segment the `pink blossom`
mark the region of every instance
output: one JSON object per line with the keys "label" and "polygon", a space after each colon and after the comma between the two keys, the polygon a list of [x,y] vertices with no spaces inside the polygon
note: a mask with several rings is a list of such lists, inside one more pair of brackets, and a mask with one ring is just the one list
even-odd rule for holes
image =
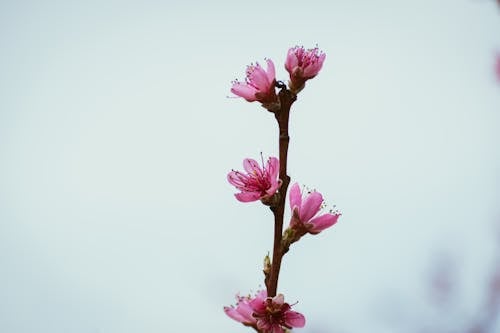
{"label": "pink blossom", "polygon": [[274,297],[267,297],[267,290],[262,290],[253,297],[249,296],[243,297],[236,295],[237,301],[236,307],[224,307],[224,311],[228,316],[244,325],[253,327],[264,333],[285,333],[284,328],[290,329],[294,327],[303,327],[305,324],[305,317],[301,314],[292,310],[289,304],[284,302],[284,297],[281,293]]}
{"label": "pink blossom", "polygon": [[303,197],[298,183],[294,183],[291,187],[289,195],[290,204],[292,211],[292,217],[290,223],[290,228],[295,230],[303,234],[307,232],[313,234],[317,234],[323,230],[335,224],[341,214],[338,212],[332,212],[321,214],[323,199],[321,193],[315,191],[311,192],[304,198]]}
{"label": "pink blossom", "polygon": [[249,202],[272,197],[280,186],[282,182],[278,179],[279,171],[279,160],[275,157],[270,157],[265,166],[263,161],[262,164],[262,169],[254,159],[247,158],[243,162],[243,164],[246,174],[239,171],[232,171],[228,173],[227,178],[230,183],[242,192],[234,195],[240,202]]}
{"label": "pink blossom", "polygon": [[266,105],[278,103],[278,98],[275,91],[275,85],[276,81],[275,76],[275,67],[271,59],[267,59],[267,70],[264,70],[258,63],[247,66],[245,83],[234,81],[231,90],[231,92],[240,97],[242,97],[249,102],[258,101]]}
{"label": "pink blossom", "polygon": [[304,327],[305,323],[305,317],[300,313],[291,310],[291,306],[287,303],[284,302],[284,297],[281,293],[273,297],[269,297],[265,298],[261,297],[257,297],[249,302],[250,305],[253,310],[253,316],[256,320],[256,325],[259,330],[264,333],[284,333],[285,329],[291,329],[294,327]]}
{"label": "pink blossom", "polygon": [[320,51],[317,47],[312,49],[305,50],[303,47],[296,46],[289,49],[287,55],[285,66],[286,70],[289,72],[290,76],[289,86],[292,91],[296,93],[302,90],[306,81],[315,77],[321,69],[326,56],[326,54]]}

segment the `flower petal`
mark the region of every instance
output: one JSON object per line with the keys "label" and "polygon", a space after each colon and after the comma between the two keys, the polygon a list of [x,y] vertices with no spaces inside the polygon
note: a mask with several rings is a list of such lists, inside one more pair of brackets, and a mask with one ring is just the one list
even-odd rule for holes
{"label": "flower petal", "polygon": [[287,53],[287,57],[285,63],[285,68],[290,74],[298,64],[298,60],[296,55],[295,52],[295,46],[294,48],[290,48]]}
{"label": "flower petal", "polygon": [[305,318],[302,314],[295,311],[287,311],[284,316],[285,323],[287,326],[300,328],[305,326]]}
{"label": "flower petal", "polygon": [[315,214],[317,214],[320,209],[323,199],[322,195],[318,192],[314,191],[306,197],[301,206],[299,214],[300,218],[303,223],[307,223]]}
{"label": "flower petal", "polygon": [[319,72],[321,69],[326,56],[325,52],[320,54],[321,55],[311,55],[311,64],[305,68],[304,69],[304,77],[307,78],[312,78],[316,76]]}
{"label": "flower petal", "polygon": [[262,170],[257,161],[253,159],[249,158],[243,160],[243,166],[246,172],[251,175],[258,174],[260,177],[262,174]]}
{"label": "flower petal", "polygon": [[270,86],[274,83],[275,77],[275,68],[274,64],[271,59],[266,59],[267,65],[267,77],[269,86]]}
{"label": "flower petal", "polygon": [[256,87],[258,91],[265,92],[268,90],[269,86],[268,77],[266,71],[258,64],[254,66],[250,66],[250,68],[248,71],[248,78],[251,84],[255,87]]}
{"label": "flower petal", "polygon": [[255,88],[243,83],[236,83],[232,85],[231,91],[232,93],[240,97],[241,97],[250,102],[256,101],[257,100],[255,96],[255,95],[257,91]]}
{"label": "flower petal", "polygon": [[244,319],[245,317],[246,322],[251,323],[255,323],[256,319],[253,316],[253,310],[250,306],[248,302],[244,301],[246,302],[240,302],[237,307],[236,310]]}
{"label": "flower petal", "polygon": [[260,193],[256,192],[243,192],[235,194],[236,199],[241,202],[252,202],[260,199]]}
{"label": "flower petal", "polygon": [[271,188],[270,186],[268,190],[266,190],[266,194],[267,196],[271,196],[275,194],[280,186],[281,186],[281,182],[280,180],[278,181],[274,180],[271,184]]}
{"label": "flower petal", "polygon": [[279,169],[280,165],[279,163],[279,159],[275,157],[270,157],[268,160],[267,164],[267,168],[269,175],[270,181],[276,181],[277,178],[279,174]]}
{"label": "flower petal", "polygon": [[246,186],[244,180],[248,178],[246,175],[241,174],[241,172],[236,171],[232,171],[228,173],[227,178],[228,182],[239,189],[240,189]]}
{"label": "flower petal", "polygon": [[303,73],[302,74],[303,78],[307,79],[311,79],[315,77],[317,75],[321,68],[321,64],[317,63],[313,63],[303,69]]}
{"label": "flower petal", "polygon": [[233,307],[226,307],[228,306],[224,307],[224,312],[231,318],[239,322],[246,322],[246,318],[241,314]]}
{"label": "flower petal", "polygon": [[[258,318],[257,321],[257,328],[262,332],[270,332],[275,333],[271,331],[273,328],[273,327],[270,322],[266,320],[263,318]],[[280,333],[282,333],[281,331]]]}
{"label": "flower petal", "polygon": [[340,215],[341,214],[332,214],[328,213],[315,217],[309,221],[308,225],[310,225],[310,228],[308,228],[308,231],[313,234],[316,234],[329,227],[333,225],[337,222]]}
{"label": "flower petal", "polygon": [[285,304],[284,303],[284,296],[283,294],[279,294],[277,295],[272,298],[273,303],[281,305]]}
{"label": "flower petal", "polygon": [[290,208],[291,208],[293,212],[294,208],[295,207],[299,207],[301,206],[302,198],[301,191],[298,183],[296,181],[291,187],[289,193]]}
{"label": "flower petal", "polygon": [[265,299],[263,299],[258,297],[250,301],[250,303],[249,303],[254,312],[261,313],[265,313],[266,310]]}
{"label": "flower petal", "polygon": [[273,326],[272,324],[272,333],[284,333],[284,329],[280,326],[278,324],[274,324]]}

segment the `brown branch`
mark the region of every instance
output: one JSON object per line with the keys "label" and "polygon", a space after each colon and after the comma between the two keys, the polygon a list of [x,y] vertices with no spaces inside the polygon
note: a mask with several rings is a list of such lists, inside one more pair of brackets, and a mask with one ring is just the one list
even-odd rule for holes
{"label": "brown branch", "polygon": [[282,240],[284,213],[287,189],[291,178],[287,174],[287,156],[290,137],[288,132],[289,116],[291,105],[296,101],[296,95],[289,91],[283,83],[278,83],[278,87],[282,89],[279,91],[280,109],[274,112],[279,128],[279,158],[280,164],[279,177],[282,182],[279,192],[279,201],[276,206],[270,207],[274,215],[274,240],[271,270],[269,275],[269,279],[265,279],[268,297],[273,297],[277,294],[278,281],[282,258],[285,253],[282,247]]}

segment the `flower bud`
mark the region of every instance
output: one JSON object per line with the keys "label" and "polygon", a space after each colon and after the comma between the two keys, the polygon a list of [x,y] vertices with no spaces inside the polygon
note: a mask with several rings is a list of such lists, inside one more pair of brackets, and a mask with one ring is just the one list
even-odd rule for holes
{"label": "flower bud", "polygon": [[307,50],[302,47],[296,46],[288,50],[285,66],[290,75],[289,85],[290,91],[296,94],[304,88],[306,81],[315,77],[321,69],[326,56],[326,55],[317,48],[309,49]]}
{"label": "flower bud", "polygon": [[263,268],[264,266],[263,271],[266,276],[268,276],[270,274],[271,270],[271,261],[269,255],[270,254],[267,254],[264,259]]}

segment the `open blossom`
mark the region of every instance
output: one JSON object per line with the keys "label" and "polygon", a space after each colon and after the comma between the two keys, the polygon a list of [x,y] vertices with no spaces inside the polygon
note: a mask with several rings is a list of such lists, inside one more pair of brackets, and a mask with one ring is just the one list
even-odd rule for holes
{"label": "open blossom", "polygon": [[242,192],[235,194],[236,199],[242,202],[249,202],[261,199],[267,199],[273,196],[281,185],[281,181],[278,179],[279,171],[279,160],[275,157],[270,157],[265,166],[263,161],[262,167],[253,159],[248,158],[243,161],[243,165],[246,173],[239,171],[232,171],[228,173],[227,178],[230,183]]}
{"label": "open blossom", "polygon": [[267,297],[267,292],[264,290],[258,293],[255,297],[246,296],[246,297],[237,296],[237,302],[236,307],[225,307],[224,310],[227,315],[233,319],[247,326],[251,326],[263,333],[284,333],[285,329],[291,329],[294,327],[303,327],[305,324],[305,317],[301,314],[292,310],[289,304],[284,302],[284,297],[281,293],[274,297]]}
{"label": "open blossom", "polygon": [[291,306],[287,303],[284,302],[284,297],[281,293],[273,297],[268,297],[264,299],[260,298],[256,298],[251,301],[250,305],[254,311],[253,315],[256,319],[257,328],[264,333],[284,333],[285,329],[291,329],[294,327],[304,327],[305,323],[305,317],[300,313],[291,310]]}
{"label": "open blossom", "polygon": [[329,213],[321,214],[323,203],[323,198],[320,192],[313,191],[303,198],[298,183],[294,183],[291,187],[289,195],[290,204],[292,211],[292,217],[290,223],[290,228],[302,234],[308,233],[317,234],[323,230],[335,224],[341,214],[337,212],[330,211]]}
{"label": "open blossom", "polygon": [[249,102],[258,101],[262,103],[266,107],[280,105],[275,90],[275,85],[276,81],[275,76],[275,67],[273,61],[267,58],[267,70],[264,70],[258,63],[247,66],[245,83],[234,81],[231,90],[231,92],[240,97],[242,97]]}
{"label": "open blossom", "polygon": [[312,49],[307,50],[302,47],[296,46],[289,49],[287,55],[285,66],[290,75],[289,86],[290,90],[296,93],[302,90],[306,81],[315,77],[321,69],[326,56],[326,54],[320,51],[317,47]]}

